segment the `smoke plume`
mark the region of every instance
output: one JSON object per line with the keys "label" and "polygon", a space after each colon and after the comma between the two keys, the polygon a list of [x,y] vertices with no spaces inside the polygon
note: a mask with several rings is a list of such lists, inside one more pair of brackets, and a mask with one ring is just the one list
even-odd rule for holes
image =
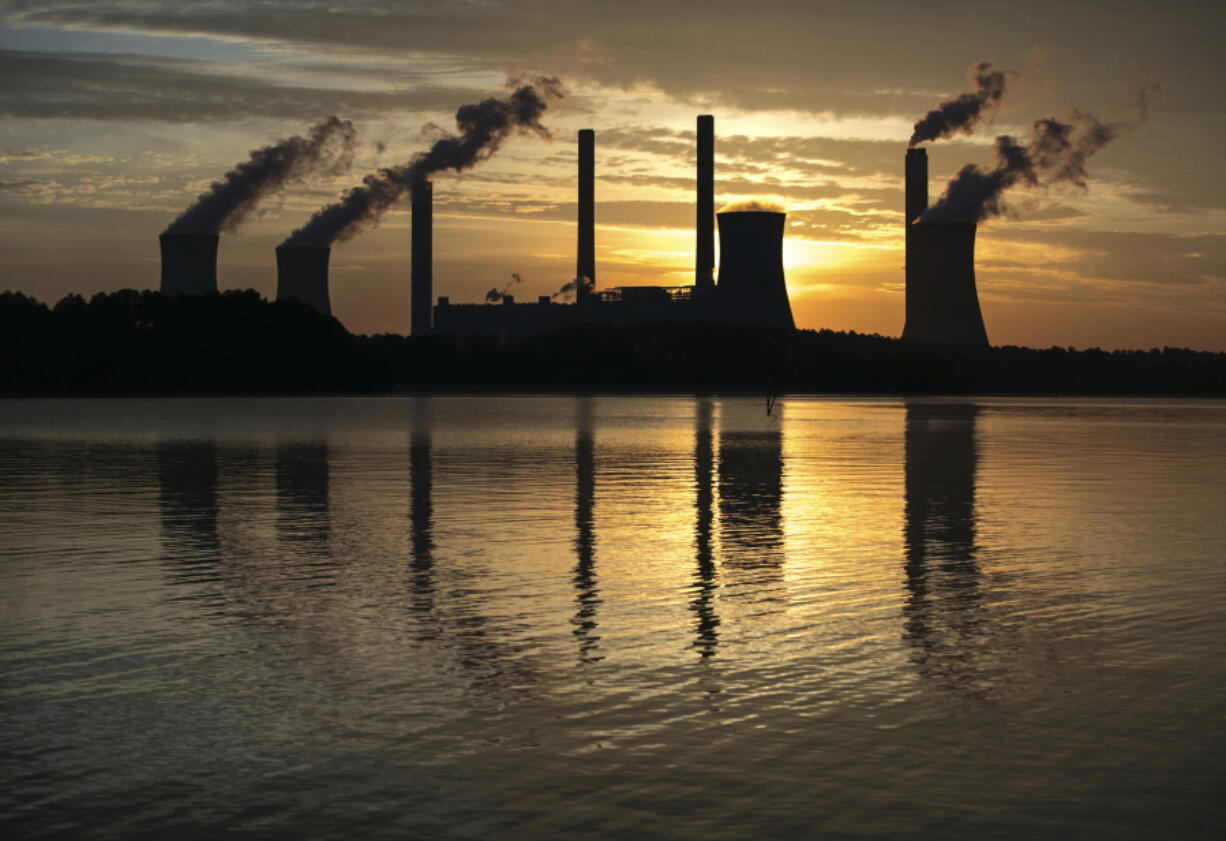
{"label": "smoke plume", "polygon": [[1008,214],[1008,208],[1003,199],[1005,191],[1019,184],[1032,187],[1066,182],[1087,190],[1088,171],[1085,164],[1091,156],[1120,134],[1135,127],[1136,123],[1105,123],[1089,113],[1075,111],[1067,123],[1050,117],[1035,121],[1028,145],[1022,146],[1010,136],[999,136],[995,141],[996,164],[988,170],[971,163],[963,167],[950,182],[941,198],[920,217],[919,222],[974,222]]}
{"label": "smoke plume", "polygon": [[950,182],[941,198],[920,217],[919,222],[973,222],[1008,214],[1008,208],[1003,199],[1003,193],[1019,183],[1029,187],[1068,183],[1088,190],[1087,160],[1115,138],[1143,124],[1147,119],[1149,106],[1161,89],[1143,66],[1137,68],[1131,83],[1129,108],[1133,113],[1131,119],[1107,123],[1088,113],[1075,109],[1067,122],[1050,117],[1034,121],[1029,142],[1024,148],[1010,136],[1000,136],[995,141],[996,163],[990,170],[971,164],[964,166]]}
{"label": "smoke plume", "polygon": [[920,143],[949,137],[959,133],[970,134],[980,122],[991,119],[1000,104],[1006,91],[1006,84],[1010,71],[995,69],[991,63],[985,61],[972,66],[967,73],[976,90],[945,101],[927,114],[916,123],[908,146],[913,147]]}
{"label": "smoke plume", "polygon": [[488,303],[495,303],[503,300],[508,294],[512,286],[522,282],[522,276],[517,273],[511,273],[511,280],[500,289],[496,288],[492,288],[485,294],[485,301]]}
{"label": "smoke plume", "polygon": [[973,164],[966,164],[950,182],[941,198],[927,210],[917,221],[921,223],[973,222],[1007,213],[1002,197],[1004,192],[1020,182],[1035,185],[1039,184],[1036,161],[1032,155],[1033,147],[1023,147],[1012,137],[1003,134],[995,140],[996,164],[988,170]]}
{"label": "smoke plume", "polygon": [[585,276],[581,276],[565,283],[560,289],[552,294],[551,300],[570,300],[575,294],[580,287],[586,291],[591,291],[593,287],[593,283],[591,279]]}
{"label": "smoke plume", "polygon": [[312,127],[306,136],[295,136],[251,152],[248,160],[237,165],[220,180],[214,182],[196,201],[168,226],[164,233],[173,235],[194,234],[216,234],[237,229],[256,207],[260,200],[312,174],[319,172],[339,173],[348,169],[352,161],[356,132],[351,122],[332,116]]}
{"label": "smoke plume", "polygon": [[507,98],[490,97],[479,103],[461,106],[455,114],[459,134],[442,136],[426,151],[405,164],[380,170],[365,177],[362,184],[349,190],[338,202],[320,210],[302,227],[292,233],[283,244],[290,246],[327,246],[347,240],[378,223],[384,213],[416,187],[425,183],[430,174],[445,170],[463,171],[491,157],[513,133],[532,133],[548,138],[551,132],[539,122],[550,101],[563,96],[561,82],[553,77],[536,77],[522,84],[513,79],[511,85],[519,84]]}

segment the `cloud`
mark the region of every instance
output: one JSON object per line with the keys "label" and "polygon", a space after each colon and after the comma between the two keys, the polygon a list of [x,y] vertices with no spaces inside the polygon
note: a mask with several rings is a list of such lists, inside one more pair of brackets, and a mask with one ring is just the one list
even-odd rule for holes
{"label": "cloud", "polygon": [[0,180],[0,192],[26,196],[36,196],[48,194],[57,186],[55,182],[45,180],[24,178],[20,179]]}
{"label": "cloud", "polygon": [[[1000,268],[1022,273],[1032,269],[1067,270],[1086,281],[1163,286],[1194,286],[1206,284],[1213,278],[1226,275],[1226,234],[1181,235],[1125,231],[1101,231],[1016,225],[998,225],[985,232],[986,241],[1024,247],[1010,259],[979,259],[979,269]],[[992,251],[990,243],[983,251]]]}
{"label": "cloud", "polygon": [[[717,119],[716,154],[723,163],[720,171],[725,171],[727,163],[749,165],[747,169],[782,167],[812,177],[860,175],[899,176],[902,158],[897,142],[840,139],[830,137],[721,134]],[[634,125],[602,128],[597,131],[597,147],[634,151],[667,158],[691,166],[696,152],[694,131],[682,131],[661,127]]]}
{"label": "cloud", "polygon": [[360,91],[332,88],[291,86],[223,73],[225,65],[213,62],[118,54],[29,52],[0,50],[0,74],[7,82],[0,90],[0,115],[30,119],[148,120],[177,123],[274,118],[308,118],[337,112],[351,118],[402,111],[446,109],[469,94],[465,87],[421,86],[402,91]]}

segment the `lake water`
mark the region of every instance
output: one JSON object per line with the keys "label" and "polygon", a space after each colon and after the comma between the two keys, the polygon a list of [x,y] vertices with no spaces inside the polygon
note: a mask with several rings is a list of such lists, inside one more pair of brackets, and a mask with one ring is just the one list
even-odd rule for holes
{"label": "lake water", "polygon": [[783,399],[768,417],[761,398],[503,396],[390,398],[6,401],[0,407],[0,831],[7,838],[613,839],[968,838],[1221,838],[1226,762],[1226,402]]}

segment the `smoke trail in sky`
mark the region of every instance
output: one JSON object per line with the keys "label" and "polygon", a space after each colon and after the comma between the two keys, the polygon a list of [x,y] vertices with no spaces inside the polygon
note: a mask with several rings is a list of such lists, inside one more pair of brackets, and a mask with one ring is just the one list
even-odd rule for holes
{"label": "smoke trail in sky", "polygon": [[991,63],[985,61],[972,66],[969,71],[969,76],[976,89],[943,102],[916,123],[909,145],[914,146],[923,142],[945,138],[958,133],[970,134],[982,121],[991,119],[1005,95],[1007,79],[1011,72],[995,69]]}
{"label": "smoke trail in sky", "polygon": [[507,98],[490,97],[478,103],[461,106],[456,112],[457,134],[441,137],[426,151],[413,158],[409,163],[380,170],[365,177],[362,184],[349,190],[339,201],[320,210],[302,227],[292,233],[282,245],[301,246],[309,245],[324,246],[346,240],[377,224],[383,215],[417,185],[424,183],[430,174],[444,170],[463,171],[491,157],[513,133],[533,133],[547,138],[551,132],[539,122],[551,100],[564,96],[561,83],[554,77],[535,77],[521,84],[513,79],[511,85],[518,85]]}
{"label": "smoke trail in sky", "polygon": [[551,299],[556,300],[569,300],[573,298],[579,288],[585,291],[591,291],[594,283],[588,277],[582,276],[567,282],[557,291],[552,294]]}
{"label": "smoke trail in sky", "polygon": [[996,163],[988,169],[970,163],[963,167],[949,183],[943,195],[920,217],[919,222],[974,222],[1002,215],[1008,211],[1003,199],[1004,192],[1019,184],[1031,187],[1061,183],[1070,183],[1083,189],[1087,188],[1089,175],[1086,164],[1089,158],[1118,136],[1137,127],[1147,119],[1149,106],[1159,87],[1143,69],[1133,79],[1131,108],[1135,116],[1130,120],[1107,124],[1088,112],[1074,110],[1066,122],[1050,117],[1034,121],[1029,142],[1023,147],[1012,136],[999,136],[995,141]]}
{"label": "smoke trail in sky", "polygon": [[495,303],[504,299],[508,294],[512,286],[522,282],[522,276],[517,273],[511,273],[511,280],[500,289],[496,288],[492,288],[485,294],[485,301],[488,303]]}
{"label": "smoke trail in sky", "polygon": [[216,234],[237,229],[262,199],[316,172],[340,173],[348,169],[352,162],[356,132],[351,122],[332,116],[313,126],[306,136],[294,136],[251,152],[248,160],[239,164],[214,184],[166,228],[165,234]]}

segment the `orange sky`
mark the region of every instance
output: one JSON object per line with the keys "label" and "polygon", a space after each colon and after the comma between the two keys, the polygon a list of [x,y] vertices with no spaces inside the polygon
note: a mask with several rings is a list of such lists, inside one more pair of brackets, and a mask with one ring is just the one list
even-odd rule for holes
{"label": "orange sky", "polygon": [[[246,4],[222,1],[189,13],[175,3],[11,3],[0,6],[0,60],[11,83],[0,96],[0,245],[7,286],[52,302],[67,293],[157,286],[157,235],[205,186],[255,148],[333,113],[356,121],[361,145],[350,173],[303,183],[264,204],[261,215],[221,241],[220,287],[275,292],[274,246],[316,210],[376,167],[404,162],[436,136],[427,124],[451,129],[455,107],[502,91],[508,70],[531,69],[560,75],[570,93],[544,116],[555,138],[514,137],[497,156],[469,173],[436,178],[435,294],[473,302],[519,273],[518,296],[548,295],[574,276],[575,131],[597,130],[597,285],[690,282],[693,259],[693,125],[699,112],[716,115],[717,203],[753,198],[783,202],[790,210],[784,262],[798,326],[898,335],[902,326],[902,158],[913,121],[943,99],[966,89],[966,66],[985,58],[1018,73],[993,126],[930,146],[932,197],[965,162],[988,162],[995,133],[1024,134],[1033,118],[1084,108],[1111,120],[1124,114],[1130,74],[1143,63],[1163,87],[1148,124],[1119,138],[1090,161],[1090,187],[1017,192],[1011,217],[980,226],[976,272],[988,333],[994,344],[1124,347],[1179,346],[1226,350],[1226,196],[1222,163],[1221,58],[1207,5],[1190,3],[1120,15],[1039,4],[1025,20],[1005,20],[1002,10],[898,6],[892,31],[881,32],[880,14],[763,3],[749,19],[740,4],[697,3],[706,26],[688,27],[684,3],[664,16],[653,5],[628,2],[612,20],[599,4],[577,2],[561,11],[536,3],[351,4],[340,17],[270,1],[258,16]],[[332,298],[336,315],[356,333],[408,331],[408,213],[401,210],[333,253]],[[1098,33],[1087,42],[1074,23]]]}

